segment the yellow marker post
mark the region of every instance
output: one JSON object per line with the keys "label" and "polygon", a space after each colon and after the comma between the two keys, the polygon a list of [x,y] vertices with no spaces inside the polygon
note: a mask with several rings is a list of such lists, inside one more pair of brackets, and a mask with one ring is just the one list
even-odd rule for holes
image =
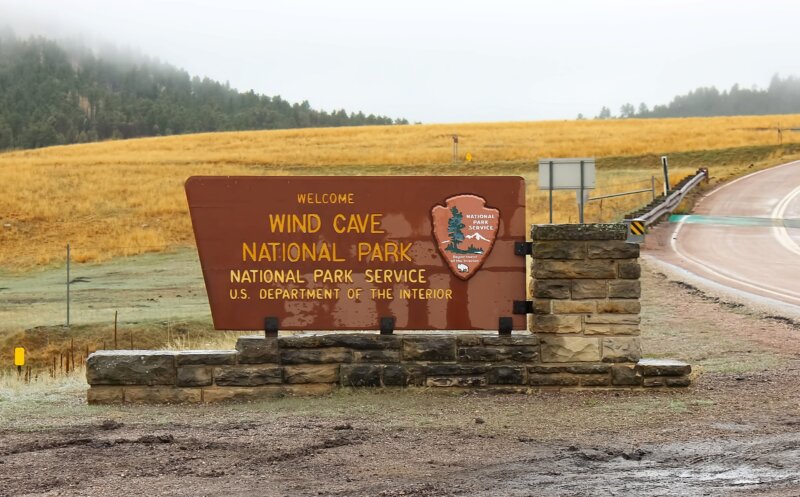
{"label": "yellow marker post", "polygon": [[467,162],[471,162],[473,157],[471,153],[469,152],[467,152],[465,158]]}
{"label": "yellow marker post", "polygon": [[14,365],[20,367],[25,365],[25,349],[21,347],[16,347],[14,353]]}
{"label": "yellow marker post", "polygon": [[14,351],[14,363],[17,368],[18,373],[18,377],[25,363],[25,349],[21,347],[17,347]]}

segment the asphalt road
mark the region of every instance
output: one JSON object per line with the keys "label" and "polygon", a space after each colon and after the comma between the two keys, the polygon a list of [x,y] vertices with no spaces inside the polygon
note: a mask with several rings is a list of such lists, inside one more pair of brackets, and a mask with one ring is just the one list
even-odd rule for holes
{"label": "asphalt road", "polygon": [[723,185],[710,192],[700,200],[691,216],[673,218],[673,222],[661,235],[662,239],[650,253],[656,257],[683,268],[699,276],[735,290],[800,307],[800,160],[751,174]]}

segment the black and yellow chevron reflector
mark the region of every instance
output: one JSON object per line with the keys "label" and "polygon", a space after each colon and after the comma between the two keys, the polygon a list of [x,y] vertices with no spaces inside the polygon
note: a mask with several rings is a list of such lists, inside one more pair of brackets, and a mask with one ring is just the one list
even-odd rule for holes
{"label": "black and yellow chevron reflector", "polygon": [[646,230],[644,222],[640,221],[630,221],[630,230],[631,234],[636,235],[644,235]]}

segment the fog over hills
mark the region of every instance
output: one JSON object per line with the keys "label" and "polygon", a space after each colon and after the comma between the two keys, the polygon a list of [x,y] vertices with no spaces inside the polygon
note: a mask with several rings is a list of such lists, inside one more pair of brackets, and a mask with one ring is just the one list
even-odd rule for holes
{"label": "fog over hills", "polygon": [[231,88],[229,84],[191,75],[183,70],[128,50],[120,50],[110,46],[94,50],[77,43],[59,43],[42,37],[18,38],[7,28],[0,33],[0,149],[29,148],[112,139],[217,131],[370,125],[406,124],[405,120],[340,109],[330,112],[313,109],[307,100],[293,104],[278,96],[261,95],[253,91],[242,92]]}

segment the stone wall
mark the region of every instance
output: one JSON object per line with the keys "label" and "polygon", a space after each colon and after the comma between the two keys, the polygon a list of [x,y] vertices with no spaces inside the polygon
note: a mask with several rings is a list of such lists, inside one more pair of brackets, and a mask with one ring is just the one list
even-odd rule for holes
{"label": "stone wall", "polygon": [[691,366],[677,361],[640,359],[641,351],[639,332],[640,295],[638,245],[627,244],[625,225],[545,225],[532,228],[533,250],[531,293],[533,297],[530,332],[501,336],[494,332],[397,333],[393,335],[365,333],[308,334],[276,337],[253,336],[240,338],[234,351],[97,351],[87,360],[88,397],[89,403],[204,402],[259,399],[268,397],[327,393],[339,387],[395,387],[472,388],[517,392],[546,388],[597,388],[688,387]]}
{"label": "stone wall", "polygon": [[[688,386],[690,382],[686,375],[690,366],[674,361],[641,361],[640,324],[640,287],[639,245],[626,243],[627,227],[621,224],[589,225],[537,225],[532,228],[533,258],[531,272],[531,294],[533,298],[533,313],[530,317],[530,328],[540,341],[541,364],[536,367],[531,384],[562,386],[592,385],[617,387],[658,386]],[[653,374],[667,371],[655,369],[662,363],[671,367],[672,375]]]}
{"label": "stone wall", "polygon": [[563,371],[562,363],[575,363],[575,367],[588,363],[598,363],[598,368],[607,363],[620,363],[635,364],[641,357],[641,348],[639,335],[640,289],[639,245],[625,243],[627,232],[625,225],[610,224],[606,225],[539,225],[532,228],[533,258],[531,281],[531,293],[534,299],[534,312],[530,319],[530,329],[540,338],[543,369],[550,363],[554,372]]}
{"label": "stone wall", "polygon": [[97,351],[87,360],[88,399],[90,403],[191,403],[233,400],[252,400],[290,395],[315,395],[328,393],[339,387],[423,387],[476,388],[506,392],[524,392],[532,388],[637,386],[668,387],[688,385],[689,368],[686,364],[642,361],[629,367],[620,364],[584,363],[545,365],[540,362],[540,343],[537,336],[530,334],[503,336],[491,333],[473,334],[411,334],[381,335],[375,333],[311,334],[275,337],[253,336],[240,338],[234,351]]}

